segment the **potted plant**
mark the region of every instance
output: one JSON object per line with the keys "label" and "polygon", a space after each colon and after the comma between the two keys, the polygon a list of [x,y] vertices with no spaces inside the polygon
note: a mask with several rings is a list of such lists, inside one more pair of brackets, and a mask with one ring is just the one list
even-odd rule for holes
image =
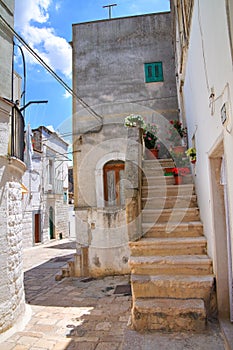
{"label": "potted plant", "polygon": [[[158,142],[157,132],[158,130],[156,125],[148,123],[148,124],[145,125],[143,132],[143,137],[145,145],[147,157],[148,158],[150,159],[155,157],[158,158],[159,146],[158,148],[157,140]],[[152,153],[152,157],[151,155]]]}
{"label": "potted plant", "polygon": [[143,128],[144,130],[145,126],[145,122],[142,116],[140,115],[136,115],[132,114],[128,116],[125,119],[124,125],[127,127],[136,127]]}
{"label": "potted plant", "polygon": [[191,163],[195,164],[196,162],[196,148],[192,147],[189,147],[191,148],[187,148],[189,149],[185,152],[186,154],[189,158]]}
{"label": "potted plant", "polygon": [[189,173],[190,175],[190,169],[187,167],[174,167],[172,170],[172,172],[174,176],[175,180],[175,184],[178,185],[183,183],[183,177],[188,175]]}
{"label": "potted plant", "polygon": [[178,120],[172,120],[168,123],[170,123],[169,131],[169,136],[168,140],[171,142],[173,151],[176,153],[184,153],[185,148],[182,144],[182,139],[187,135],[187,131],[186,128],[183,127],[181,122]]}

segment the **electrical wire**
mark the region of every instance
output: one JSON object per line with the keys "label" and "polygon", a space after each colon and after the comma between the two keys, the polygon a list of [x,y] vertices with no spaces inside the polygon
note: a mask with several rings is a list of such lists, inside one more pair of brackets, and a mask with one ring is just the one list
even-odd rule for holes
{"label": "electrical wire", "polygon": [[103,117],[101,116],[90,106],[79,96],[74,92],[54,70],[36,53],[26,42],[14,29],[10,26],[0,14],[0,19],[3,23],[17,39],[27,50],[51,75],[65,88],[65,90],[69,92],[73,97],[77,99],[77,100],[82,106],[84,108],[97,120],[99,121],[102,126],[103,122]]}

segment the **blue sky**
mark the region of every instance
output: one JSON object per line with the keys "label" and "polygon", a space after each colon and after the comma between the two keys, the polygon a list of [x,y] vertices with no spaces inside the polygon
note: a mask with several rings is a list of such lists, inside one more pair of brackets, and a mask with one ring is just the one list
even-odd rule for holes
{"label": "blue sky", "polygon": [[[72,24],[89,21],[99,20],[108,18],[108,10],[102,7],[109,4],[117,3],[117,6],[112,8],[112,17],[122,17],[157,12],[168,11],[170,7],[170,0],[121,0],[117,1],[95,0],[15,0],[15,29],[20,35],[63,80],[72,88],[71,72],[72,66],[71,58],[72,52],[69,43],[72,39]],[[33,104],[28,107],[25,112],[26,123],[30,122],[32,129],[42,125],[51,125],[62,134],[67,128],[71,127],[72,103],[71,97],[57,81],[24,50],[26,61],[26,102],[34,100],[48,100],[48,104]],[[22,57],[16,48],[15,53],[15,67],[17,72],[22,76]]]}

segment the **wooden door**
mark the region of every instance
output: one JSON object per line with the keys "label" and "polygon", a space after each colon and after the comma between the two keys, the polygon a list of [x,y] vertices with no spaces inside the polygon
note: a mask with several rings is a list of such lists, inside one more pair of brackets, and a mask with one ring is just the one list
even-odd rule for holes
{"label": "wooden door", "polygon": [[41,241],[41,215],[40,213],[36,213],[35,215],[34,213],[34,242],[36,243],[40,243]]}

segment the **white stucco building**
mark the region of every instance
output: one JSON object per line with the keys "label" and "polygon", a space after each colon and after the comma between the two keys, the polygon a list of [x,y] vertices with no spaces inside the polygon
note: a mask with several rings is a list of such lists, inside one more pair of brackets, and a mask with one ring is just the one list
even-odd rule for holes
{"label": "white stucco building", "polygon": [[23,196],[23,248],[32,246],[38,243],[45,243],[52,239],[59,239],[69,237],[68,200],[68,155],[67,157],[68,144],[55,132],[49,127],[42,126],[33,130],[31,139],[33,148],[31,164],[27,164],[28,168],[23,178],[23,184],[26,188],[26,192]]}
{"label": "white stucco building", "polygon": [[188,130],[189,145],[197,148],[197,162],[193,170],[201,217],[204,227],[204,233],[208,240],[208,253],[213,258],[214,272],[216,276],[217,297],[219,316],[233,320],[233,288],[232,284],[233,232],[233,159],[232,155],[233,145],[233,48],[233,1],[207,0],[203,1],[197,0],[184,2],[172,0],[176,41],[176,69],[179,103],[183,119],[187,122]]}

